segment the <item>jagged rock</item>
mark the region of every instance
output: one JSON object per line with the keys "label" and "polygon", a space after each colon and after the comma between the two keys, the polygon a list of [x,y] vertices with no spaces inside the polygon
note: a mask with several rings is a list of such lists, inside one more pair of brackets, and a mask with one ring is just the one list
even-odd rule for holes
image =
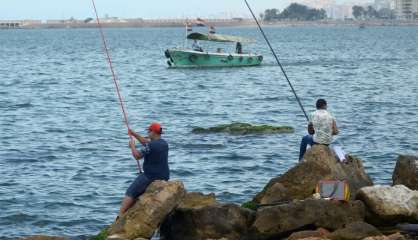
{"label": "jagged rock", "polygon": [[68,238],[61,237],[45,236],[37,235],[39,236],[32,236],[24,238],[19,239],[21,240],[67,240]]}
{"label": "jagged rock", "polygon": [[327,239],[327,237],[330,233],[328,230],[321,228],[314,231],[302,231],[293,233],[289,236],[287,240],[300,240],[310,238],[314,238]]}
{"label": "jagged rock", "polygon": [[309,199],[302,201],[298,201],[286,204],[261,208],[256,212],[256,219],[250,230],[250,239],[272,239],[287,236],[293,232],[308,229],[325,228],[331,230],[336,230],[342,228],[350,223],[364,220],[365,212],[364,204],[360,201],[355,201],[347,203],[322,200],[317,200]]}
{"label": "jagged rock", "polygon": [[268,134],[289,133],[293,133],[294,131],[293,127],[284,126],[280,126],[258,125],[254,125],[243,123],[235,122],[237,123],[219,125],[214,127],[206,128],[197,127],[192,130],[192,133],[200,134],[219,133],[237,134],[241,135],[250,134]]}
{"label": "jagged rock", "polygon": [[278,177],[271,179],[263,191],[256,195],[252,202],[259,204],[269,204],[289,200],[299,199],[301,200],[312,196],[316,186],[320,180],[347,180],[349,184],[352,195],[352,199],[354,199],[355,194],[361,187],[374,185],[372,181],[366,173],[361,160],[352,156],[348,156],[348,163],[342,163],[338,161],[329,147],[321,145],[314,145],[305,155],[303,162],[294,167],[284,174]]}
{"label": "jagged rock", "polygon": [[404,185],[413,190],[418,190],[418,157],[412,156],[401,155],[398,159],[396,165],[392,178],[393,180],[393,185]]}
{"label": "jagged rock", "polygon": [[339,229],[329,235],[329,238],[333,240],[361,240],[367,237],[378,236],[382,236],[383,234],[377,229],[373,226],[367,223],[363,222],[355,222],[348,225],[344,228],[343,229]]}
{"label": "jagged rock", "polygon": [[356,198],[364,202],[369,212],[366,221],[376,226],[394,225],[393,224],[404,222],[418,223],[418,191],[414,191],[402,185],[397,185],[395,186],[375,186],[362,188],[357,194]]}
{"label": "jagged rock", "polygon": [[178,181],[172,181],[168,182],[164,181],[155,181],[149,186],[144,194],[140,197],[135,205],[125,214],[120,219],[110,226],[108,233],[109,238],[116,236],[120,238],[130,239],[143,238],[149,239],[167,216],[171,212],[179,205],[185,195],[185,190],[182,182]]}
{"label": "jagged rock", "polygon": [[237,240],[245,236],[254,218],[254,212],[250,210],[242,208],[233,204],[215,204],[205,201],[205,203],[201,206],[196,205],[189,207],[187,203],[183,205],[183,208],[177,208],[167,219],[163,224],[160,230],[163,239],[178,240],[195,240],[218,239],[225,238],[229,240]]}

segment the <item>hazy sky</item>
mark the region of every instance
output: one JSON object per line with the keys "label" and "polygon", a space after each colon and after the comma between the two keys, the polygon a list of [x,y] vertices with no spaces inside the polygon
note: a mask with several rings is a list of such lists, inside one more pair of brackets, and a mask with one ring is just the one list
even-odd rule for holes
{"label": "hazy sky", "polygon": [[[95,0],[100,15],[108,14],[112,16],[131,18],[135,18],[139,17],[146,18],[159,18],[204,17],[239,16],[249,15],[243,0],[145,0]],[[0,19],[43,19],[66,19],[72,17],[80,19],[93,16],[91,0],[0,0]],[[292,0],[248,0],[256,12],[261,12],[267,8],[277,8],[281,9],[288,5]]]}

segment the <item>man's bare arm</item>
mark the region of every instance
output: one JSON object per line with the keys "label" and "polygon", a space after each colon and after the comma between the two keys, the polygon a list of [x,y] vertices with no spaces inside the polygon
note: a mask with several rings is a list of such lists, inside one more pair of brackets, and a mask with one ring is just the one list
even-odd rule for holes
{"label": "man's bare arm", "polygon": [[311,135],[315,134],[315,129],[314,131],[313,123],[311,122],[309,122],[308,127],[308,133]]}
{"label": "man's bare arm", "polygon": [[332,134],[334,135],[338,135],[339,133],[339,129],[338,128],[335,120],[333,120],[332,129],[333,130]]}
{"label": "man's bare arm", "polygon": [[143,137],[139,134],[135,132],[131,129],[128,130],[128,135],[132,136],[136,139],[143,145],[150,142],[151,141],[147,138]]}
{"label": "man's bare arm", "polygon": [[135,141],[130,141],[129,144],[130,147],[132,152],[133,157],[137,160],[141,159],[143,157],[141,153],[141,152],[136,149]]}

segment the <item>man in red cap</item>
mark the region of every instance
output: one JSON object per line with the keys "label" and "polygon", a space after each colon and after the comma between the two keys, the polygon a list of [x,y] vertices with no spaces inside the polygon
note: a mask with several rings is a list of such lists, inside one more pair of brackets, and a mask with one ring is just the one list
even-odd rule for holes
{"label": "man in red cap", "polygon": [[143,168],[144,172],[139,175],[127,190],[120,209],[119,216],[122,216],[129,208],[133,206],[139,196],[144,193],[147,187],[155,180],[169,180],[168,152],[169,148],[167,142],[161,138],[163,132],[160,123],[152,123],[148,129],[148,138],[144,137],[130,129],[129,128],[128,134],[134,137],[142,144],[142,148],[138,151],[134,140],[130,141],[129,144],[134,158],[138,160],[144,158]]}

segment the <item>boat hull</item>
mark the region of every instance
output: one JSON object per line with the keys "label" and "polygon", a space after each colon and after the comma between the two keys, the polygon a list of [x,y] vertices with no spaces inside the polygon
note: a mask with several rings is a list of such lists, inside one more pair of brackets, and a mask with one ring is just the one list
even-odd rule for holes
{"label": "boat hull", "polygon": [[167,64],[172,68],[182,68],[205,67],[236,67],[253,66],[257,66],[261,64],[263,60],[263,55],[253,54],[219,53],[201,52],[189,50],[175,49],[170,49],[165,52],[165,54],[168,59]]}

